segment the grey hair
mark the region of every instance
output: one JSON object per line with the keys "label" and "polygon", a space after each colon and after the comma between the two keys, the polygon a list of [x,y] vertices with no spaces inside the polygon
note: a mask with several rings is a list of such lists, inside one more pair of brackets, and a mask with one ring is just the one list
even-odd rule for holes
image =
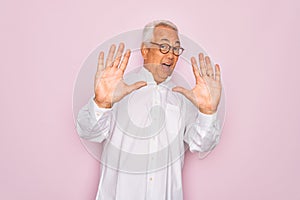
{"label": "grey hair", "polygon": [[158,26],[164,26],[169,27],[176,31],[178,34],[178,29],[176,25],[170,21],[164,20],[157,20],[149,23],[144,27],[143,32],[143,36],[142,41],[147,47],[148,45],[148,43],[152,41],[154,29]]}

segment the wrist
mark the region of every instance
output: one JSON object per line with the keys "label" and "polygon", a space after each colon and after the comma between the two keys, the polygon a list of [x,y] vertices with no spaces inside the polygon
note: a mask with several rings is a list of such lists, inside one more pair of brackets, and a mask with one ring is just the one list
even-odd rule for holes
{"label": "wrist", "polygon": [[200,107],[199,111],[204,114],[210,115],[215,113],[217,110],[216,109],[212,110],[206,109],[201,109]]}
{"label": "wrist", "polygon": [[99,108],[111,108],[112,107],[112,103],[108,102],[103,102],[97,101],[96,97],[93,99],[95,103],[96,103]]}

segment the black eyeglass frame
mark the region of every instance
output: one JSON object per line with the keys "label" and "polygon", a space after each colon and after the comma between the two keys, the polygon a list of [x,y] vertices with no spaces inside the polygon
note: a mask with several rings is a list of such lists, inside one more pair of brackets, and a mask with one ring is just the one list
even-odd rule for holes
{"label": "black eyeglass frame", "polygon": [[[179,48],[178,52],[179,50],[179,52],[180,53],[176,54],[174,49],[177,48],[178,48],[178,47],[174,47],[166,43],[161,43],[161,44],[153,42],[150,42],[151,44],[158,45],[161,53],[165,54],[169,53],[169,52],[171,49],[172,47],[172,52],[175,56],[179,56],[183,53],[184,49],[185,48],[180,47]],[[162,45],[164,45],[168,46],[168,50],[166,51],[161,50],[163,49]]]}

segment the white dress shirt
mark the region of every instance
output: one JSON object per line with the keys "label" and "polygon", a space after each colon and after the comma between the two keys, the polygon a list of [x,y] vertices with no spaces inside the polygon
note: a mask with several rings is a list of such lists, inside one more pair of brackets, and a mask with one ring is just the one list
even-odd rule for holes
{"label": "white dress shirt", "polygon": [[182,95],[171,90],[176,86],[171,76],[162,83],[157,85],[153,78],[152,74],[143,67],[132,72],[124,80],[129,84],[142,80],[147,82],[147,86],[141,88],[128,95],[110,109],[99,108],[92,98],[89,101],[79,112],[77,122],[77,129],[80,137],[90,141],[99,142],[103,144],[103,150],[101,158],[102,168],[101,176],[98,190],[96,200],[183,200],[182,181],[182,169],[184,161],[184,153],[187,148],[193,152],[198,152],[200,158],[204,158],[216,145],[219,141],[220,135],[220,126],[217,119],[217,114],[207,115],[202,113],[187,99]]}

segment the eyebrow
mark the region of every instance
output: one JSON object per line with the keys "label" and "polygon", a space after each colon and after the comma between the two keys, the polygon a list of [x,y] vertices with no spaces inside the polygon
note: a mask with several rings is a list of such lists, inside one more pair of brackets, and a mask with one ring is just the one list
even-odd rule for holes
{"label": "eyebrow", "polygon": [[[171,42],[167,39],[163,38],[162,40],[161,38],[161,41],[165,41],[169,43]],[[180,41],[176,41],[175,44],[179,44],[180,46]]]}

